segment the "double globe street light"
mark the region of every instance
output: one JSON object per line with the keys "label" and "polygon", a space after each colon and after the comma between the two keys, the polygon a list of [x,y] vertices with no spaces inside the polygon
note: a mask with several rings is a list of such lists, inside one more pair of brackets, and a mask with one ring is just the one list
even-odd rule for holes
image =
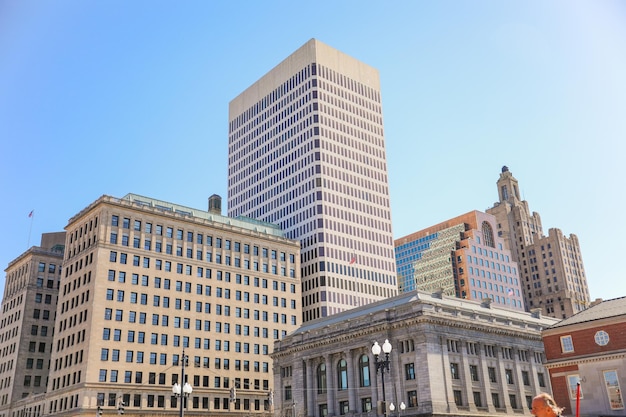
{"label": "double globe street light", "polygon": [[182,357],[181,374],[180,385],[177,381],[172,388],[172,392],[176,398],[180,398],[180,406],[179,417],[184,417],[184,411],[185,399],[192,393],[193,389],[189,383],[185,381],[185,365],[188,357],[183,351]]}
{"label": "double globe street light", "polygon": [[[400,417],[402,412],[406,409],[406,406],[404,402],[401,402],[399,406],[398,416]],[[391,404],[390,402],[389,409],[393,414],[394,409],[395,411],[395,406],[392,402]]]}
{"label": "double globe street light", "polygon": [[[390,371],[389,365],[390,363],[389,359],[389,355],[392,349],[391,343],[386,339],[381,348],[381,346],[375,341],[371,349],[374,356],[377,374],[380,369],[381,374],[382,386],[382,404],[381,404],[383,416],[386,417],[387,413],[386,401],[385,396],[385,370]],[[380,358],[381,351],[385,354],[384,358]]]}

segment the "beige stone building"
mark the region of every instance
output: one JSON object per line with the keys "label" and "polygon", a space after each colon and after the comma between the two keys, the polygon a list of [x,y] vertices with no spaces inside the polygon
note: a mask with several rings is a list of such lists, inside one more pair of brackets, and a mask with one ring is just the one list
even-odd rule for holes
{"label": "beige stone building", "polygon": [[[321,417],[343,415],[366,417],[381,415],[399,417],[422,415],[439,416],[457,416],[530,415],[529,405],[533,396],[542,391],[550,391],[549,376],[544,366],[545,359],[541,331],[559,320],[528,313],[497,308],[490,303],[464,300],[435,293],[412,292],[404,294],[330,317],[306,323],[296,331],[276,343],[273,354],[276,391],[273,396],[273,415],[283,417]],[[390,341],[389,368],[380,373],[371,349],[375,341],[382,345],[385,340]],[[378,408],[379,401],[386,401],[387,407]]]}
{"label": "beige stone building", "polygon": [[[46,392],[54,325],[65,240],[65,232],[43,233],[40,245],[31,247],[10,263],[5,271],[6,276],[0,321],[0,417],[15,416],[16,410],[23,411],[26,404],[32,403],[32,399]],[[32,417],[43,415],[43,403],[32,407]]]}
{"label": "beige stone building", "polygon": [[230,102],[229,117],[228,214],[234,216],[243,215],[279,224],[289,237],[300,241],[302,249],[303,320],[307,321],[353,308],[397,294],[397,288],[379,74],[376,69],[315,39],[311,39]]}
{"label": "beige stone building", "polygon": [[540,215],[536,212],[531,212],[527,201],[521,199],[518,182],[507,167],[503,167],[497,185],[500,200],[491,208],[486,211],[495,216],[498,222],[497,231],[507,244],[515,261],[518,263],[525,304],[528,310],[540,308],[543,314],[561,319],[569,317],[587,308],[590,304],[590,295],[578,239],[576,235],[565,236],[560,229],[550,228],[547,236],[544,235]]}
{"label": "beige stone building", "polygon": [[[122,198],[103,196],[70,219],[66,228],[67,238],[51,358],[51,368],[42,414],[95,416],[99,406],[104,416],[115,414],[122,405],[126,416],[178,415],[181,402],[172,393],[173,383],[188,382],[194,389],[186,402],[185,413],[189,415],[212,414],[247,415],[265,412],[268,391],[273,388],[271,354],[273,342],[299,327],[301,306],[299,243],[285,238],[279,226],[246,218],[228,218],[220,214],[221,200],[216,196],[211,197],[208,212],[136,195],[130,194]],[[184,382],[182,378],[183,356],[187,357]]]}

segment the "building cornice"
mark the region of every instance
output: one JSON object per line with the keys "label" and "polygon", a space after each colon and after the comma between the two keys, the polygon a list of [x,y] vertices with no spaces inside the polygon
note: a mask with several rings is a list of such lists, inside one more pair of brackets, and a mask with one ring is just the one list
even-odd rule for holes
{"label": "building cornice", "polygon": [[567,360],[550,361],[544,364],[545,369],[556,369],[569,366],[579,366],[582,364],[588,364],[601,362],[613,360],[620,360],[624,361],[626,358],[626,351],[622,351],[624,352],[613,353],[602,355],[598,355],[596,354],[585,357],[568,358]]}

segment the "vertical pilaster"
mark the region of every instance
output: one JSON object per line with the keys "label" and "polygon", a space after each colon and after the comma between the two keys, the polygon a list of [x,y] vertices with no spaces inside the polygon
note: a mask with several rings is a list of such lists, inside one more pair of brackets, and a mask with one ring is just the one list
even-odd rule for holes
{"label": "vertical pilaster", "polygon": [[[470,412],[476,412],[477,408],[474,402],[472,386],[472,382],[469,367],[469,362],[466,353],[460,352],[460,356],[461,380],[463,384],[463,388],[465,395],[467,399]],[[459,341],[461,350],[468,348],[465,341]]]}
{"label": "vertical pilaster", "polygon": [[447,412],[452,413],[458,413],[458,408],[454,400],[454,395],[452,383],[451,384],[452,380],[450,376],[450,361],[448,353],[447,344],[447,339],[441,335],[440,339],[441,347],[442,363],[444,380],[444,384],[446,393],[447,407]]}
{"label": "vertical pilaster", "polygon": [[[359,370],[358,363],[355,368],[354,361],[355,359],[352,351],[349,350],[344,351],[345,358],[347,362],[348,382],[349,404],[349,408],[350,412],[356,412],[357,408],[357,389],[359,385],[359,379],[357,371]],[[357,359],[358,361],[358,354]]]}
{"label": "vertical pilaster", "polygon": [[332,356],[333,355],[329,354],[324,357],[326,366],[327,397],[327,405],[328,415],[332,416],[336,415],[336,392],[335,394],[336,386],[336,370],[333,364]]}
{"label": "vertical pilaster", "polygon": [[305,359],[306,367],[307,390],[306,401],[306,415],[309,417],[317,417],[317,411],[315,405],[315,398],[317,394],[316,373],[316,367],[314,366],[313,359]]}

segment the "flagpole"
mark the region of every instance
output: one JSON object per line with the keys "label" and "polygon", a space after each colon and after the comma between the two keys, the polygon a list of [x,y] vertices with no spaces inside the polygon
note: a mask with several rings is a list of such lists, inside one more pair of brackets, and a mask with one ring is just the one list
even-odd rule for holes
{"label": "flagpole", "polygon": [[28,236],[27,249],[30,248],[30,240],[31,236],[32,228],[34,217],[34,210],[32,210],[29,214],[30,219],[31,219],[30,223]]}

